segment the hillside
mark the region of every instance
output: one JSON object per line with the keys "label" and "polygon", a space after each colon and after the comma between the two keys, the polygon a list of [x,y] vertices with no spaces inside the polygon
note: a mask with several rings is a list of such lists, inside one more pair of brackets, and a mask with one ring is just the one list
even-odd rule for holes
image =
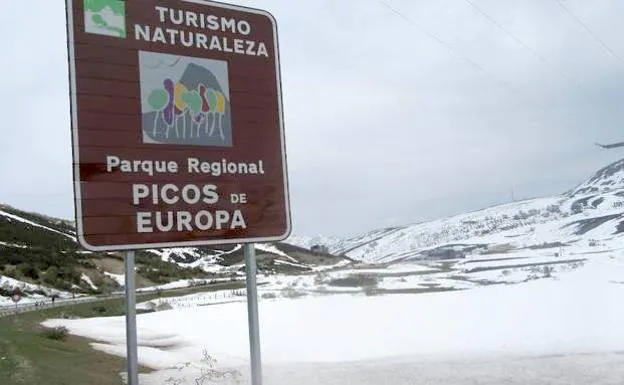
{"label": "hillside", "polygon": [[[53,295],[68,296],[72,293],[92,294],[105,293],[121,289],[124,282],[123,254],[119,253],[96,253],[83,250],[76,241],[74,228],[71,222],[27,212],[5,205],[0,205],[0,296],[9,296],[17,285],[21,285],[21,291],[27,295],[49,296]],[[241,246],[229,245],[216,247],[161,249],[138,251],[136,257],[138,286],[143,288],[187,280],[202,279],[206,282],[239,279],[244,271],[243,255]],[[258,269],[263,274],[294,274],[309,271],[315,266],[336,264],[344,259],[290,245],[277,243],[272,245],[257,244]]]}
{"label": "hillside", "polygon": [[[545,250],[554,255],[576,255],[622,249],[624,242],[624,160],[609,165],[567,192],[560,195],[511,203],[429,222],[400,227],[382,228],[353,238],[341,240],[319,236],[311,237],[293,236],[284,243],[256,245],[260,273],[295,275],[318,271],[318,267],[329,267],[354,260],[375,264],[431,260],[460,260],[471,255],[510,257],[525,250]],[[31,292],[42,291],[38,285],[68,292],[97,293],[118,290],[123,284],[123,259],[120,253],[93,253],[82,250],[76,241],[73,223],[34,213],[29,213],[7,206],[0,206],[0,275],[35,285]],[[138,286],[145,287],[170,284],[184,280],[202,279],[206,282],[242,278],[244,270],[243,252],[241,245],[147,250],[137,253]],[[0,277],[0,287],[9,285],[9,279]]]}
{"label": "hillside", "polygon": [[376,230],[357,237],[329,244],[329,251],[335,254],[342,254],[353,259],[368,262],[390,262],[429,259],[461,258],[472,253],[484,254],[528,248],[560,248],[562,253],[574,253],[586,248],[602,246],[612,249],[624,248],[624,159],[597,171],[593,176],[576,187],[561,195],[510,203],[448,218],[408,226]]}

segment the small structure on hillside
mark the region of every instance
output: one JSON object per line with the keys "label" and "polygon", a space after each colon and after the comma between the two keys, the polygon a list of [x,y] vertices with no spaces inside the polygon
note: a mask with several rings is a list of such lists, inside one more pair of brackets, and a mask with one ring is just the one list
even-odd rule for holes
{"label": "small structure on hillside", "polygon": [[329,250],[327,246],[326,245],[322,245],[316,244],[318,245],[314,245],[311,247],[311,251],[316,254],[328,254],[329,252]]}

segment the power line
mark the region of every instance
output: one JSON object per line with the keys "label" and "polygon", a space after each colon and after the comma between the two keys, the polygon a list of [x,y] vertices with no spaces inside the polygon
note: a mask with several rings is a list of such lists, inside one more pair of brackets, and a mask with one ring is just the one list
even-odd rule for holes
{"label": "power line", "polygon": [[585,90],[576,82],[562,71],[556,67],[536,50],[527,44],[510,31],[480,7],[471,0],[463,0],[472,7],[480,14],[488,20],[494,25],[514,40],[518,44],[527,50],[536,58],[554,72],[577,88],[582,91],[587,98],[593,101],[593,98],[587,94]]}
{"label": "power line", "polygon": [[564,11],[580,26],[597,42],[608,52],[615,58],[620,61],[624,63],[624,59],[620,56],[612,49],[608,46],[604,40],[603,40],[595,33],[575,14],[567,7],[565,5],[561,0],[555,0]]}
{"label": "power line", "polygon": [[511,85],[488,71],[477,62],[463,55],[458,51],[449,43],[425,28],[420,24],[408,17],[403,13],[399,11],[391,5],[385,0],[377,0],[380,4],[388,9],[401,18],[409,24],[419,29],[424,34],[444,47],[457,57],[463,60],[476,69],[512,93],[518,95],[526,102],[536,107],[544,108],[544,107],[525,97],[522,92],[519,91]]}

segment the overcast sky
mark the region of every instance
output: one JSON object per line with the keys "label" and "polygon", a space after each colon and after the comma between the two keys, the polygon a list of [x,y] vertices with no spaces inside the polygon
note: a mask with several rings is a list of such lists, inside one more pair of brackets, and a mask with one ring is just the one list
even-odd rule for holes
{"label": "overcast sky", "polygon": [[[601,151],[593,142],[624,141],[624,28],[624,1],[615,0],[562,0],[564,5],[590,29],[589,33],[554,0],[470,0],[492,19],[481,14],[466,0],[387,0],[399,15],[377,0],[248,0],[233,3],[267,9],[278,18],[294,234],[346,236],[389,225],[406,224],[510,201],[512,185],[517,199],[561,193],[575,186],[599,168],[624,156],[624,150]],[[3,85],[0,108],[0,202],[50,215],[73,219],[73,207],[64,0],[4,0],[0,20]],[[599,36],[604,46],[591,35]]]}

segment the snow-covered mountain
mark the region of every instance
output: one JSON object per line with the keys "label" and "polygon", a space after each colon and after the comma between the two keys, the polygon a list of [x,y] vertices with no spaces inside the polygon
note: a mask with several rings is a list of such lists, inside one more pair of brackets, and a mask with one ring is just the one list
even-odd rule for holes
{"label": "snow-covered mountain", "polygon": [[409,226],[376,230],[366,234],[334,243],[329,246],[329,251],[365,262],[387,262],[435,258],[453,258],[476,252],[490,252],[494,250],[554,246],[572,251],[576,247],[584,247],[588,245],[606,244],[615,249],[624,247],[624,159],[602,169],[586,181],[562,195],[516,202]]}
{"label": "snow-covered mountain", "polygon": [[583,195],[587,195],[607,193],[620,190],[621,191],[624,186],[624,158],[603,168],[597,172],[590,178],[564,195],[566,195],[571,197]]}

